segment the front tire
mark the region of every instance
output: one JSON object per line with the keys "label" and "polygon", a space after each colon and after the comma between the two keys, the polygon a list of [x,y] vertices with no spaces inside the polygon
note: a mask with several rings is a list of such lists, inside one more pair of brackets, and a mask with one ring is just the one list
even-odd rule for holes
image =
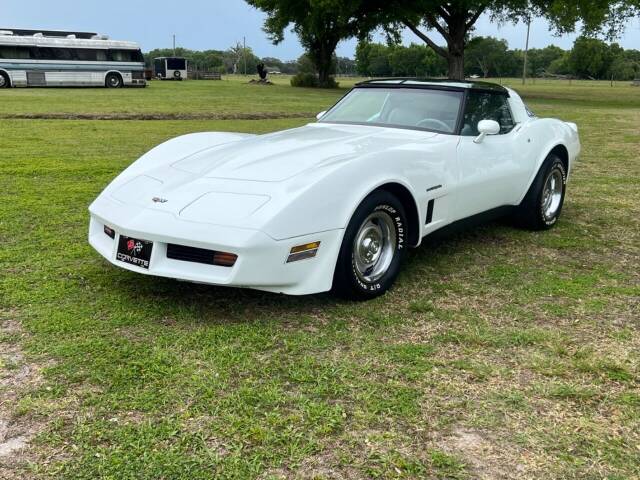
{"label": "front tire", "polygon": [[0,72],[0,88],[8,88],[11,86],[9,77],[8,76],[8,75],[3,72]]}
{"label": "front tire", "polygon": [[120,75],[119,75],[115,73],[111,73],[107,75],[105,80],[105,84],[107,88],[121,88],[123,85],[123,81]]}
{"label": "front tire", "polygon": [[550,154],[545,161],[539,171],[524,199],[518,208],[516,219],[517,223],[525,228],[533,230],[546,230],[552,228],[557,222],[562,210],[566,189],[566,181],[567,177],[565,164],[556,154]]}
{"label": "front tire", "polygon": [[333,292],[345,298],[356,300],[368,300],[384,294],[393,284],[399,272],[406,249],[407,229],[406,213],[400,201],[392,194],[382,189],[369,195],[356,210],[346,229],[336,266],[333,283]]}

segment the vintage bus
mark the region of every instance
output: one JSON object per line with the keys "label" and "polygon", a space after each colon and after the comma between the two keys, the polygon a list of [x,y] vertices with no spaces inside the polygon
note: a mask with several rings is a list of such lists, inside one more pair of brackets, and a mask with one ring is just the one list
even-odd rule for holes
{"label": "vintage bus", "polygon": [[138,44],[131,42],[110,40],[107,36],[86,32],[78,32],[8,29],[0,29],[0,87],[95,86],[114,88],[129,86],[146,86],[144,75],[144,59]]}

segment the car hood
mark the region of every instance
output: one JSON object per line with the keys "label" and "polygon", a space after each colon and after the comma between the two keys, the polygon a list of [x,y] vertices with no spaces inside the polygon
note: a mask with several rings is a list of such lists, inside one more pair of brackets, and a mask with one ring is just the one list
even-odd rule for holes
{"label": "car hood", "polygon": [[161,159],[158,166],[131,176],[120,177],[107,190],[112,198],[127,206],[164,211],[180,217],[184,220],[222,225],[248,226],[256,224],[250,220],[260,210],[260,217],[264,215],[263,207],[268,204],[273,213],[293,200],[298,192],[308,189],[316,180],[354,159],[381,153],[431,139],[434,133],[363,126],[320,124],[311,124],[300,128],[247,138],[223,145],[207,148],[171,162]]}
{"label": "car hood", "polygon": [[[311,124],[304,127],[270,134],[252,137],[241,141],[204,150],[188,156],[171,164],[171,168],[207,178],[212,178],[269,182],[280,182],[300,174],[310,169],[346,161],[357,156],[389,149],[407,141],[406,134],[400,131],[374,127],[347,125]],[[429,137],[428,133],[420,132],[422,138]]]}

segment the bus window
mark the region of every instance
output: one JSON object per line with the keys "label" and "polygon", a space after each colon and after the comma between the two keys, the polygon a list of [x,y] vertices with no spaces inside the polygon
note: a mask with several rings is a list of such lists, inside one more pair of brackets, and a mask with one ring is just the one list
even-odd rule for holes
{"label": "bus window", "polygon": [[30,47],[20,47],[4,46],[0,46],[0,58],[7,59],[31,59],[30,51]]}
{"label": "bus window", "polygon": [[143,62],[144,58],[139,50],[110,50],[109,53],[112,61],[121,62]]}
{"label": "bus window", "polygon": [[97,51],[92,49],[76,49],[76,52],[75,50],[77,60],[82,61],[95,61],[97,58]]}
{"label": "bus window", "polygon": [[73,53],[72,49],[66,48],[52,48],[54,60],[73,60]]}

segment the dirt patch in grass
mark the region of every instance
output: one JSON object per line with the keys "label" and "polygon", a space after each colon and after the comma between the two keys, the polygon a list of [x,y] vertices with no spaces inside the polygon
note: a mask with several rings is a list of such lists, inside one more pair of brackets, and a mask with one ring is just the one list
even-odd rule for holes
{"label": "dirt patch in grass", "polygon": [[10,119],[29,120],[33,119],[44,120],[134,120],[138,121],[143,120],[267,120],[297,118],[313,118],[316,114],[308,112],[256,112],[254,113],[103,113],[44,113],[22,114],[6,114],[0,115],[0,119]]}
{"label": "dirt patch in grass", "polygon": [[476,430],[466,429],[457,427],[453,430],[450,435],[443,438],[438,442],[440,448],[446,452],[455,454],[464,459],[471,474],[472,478],[491,480],[506,479],[516,479],[523,478],[528,470],[525,464],[525,457],[517,458],[506,458],[504,453],[512,450],[506,450],[493,441],[486,433]]}
{"label": "dirt patch in grass", "polygon": [[11,318],[11,311],[6,312],[0,311],[0,342],[2,348],[0,352],[0,478],[8,480],[25,478],[23,468],[28,461],[32,460],[29,445],[31,441],[44,427],[42,422],[28,415],[19,415],[17,411],[22,392],[36,387],[41,381],[39,366],[27,363],[19,344],[24,334],[18,322]]}

